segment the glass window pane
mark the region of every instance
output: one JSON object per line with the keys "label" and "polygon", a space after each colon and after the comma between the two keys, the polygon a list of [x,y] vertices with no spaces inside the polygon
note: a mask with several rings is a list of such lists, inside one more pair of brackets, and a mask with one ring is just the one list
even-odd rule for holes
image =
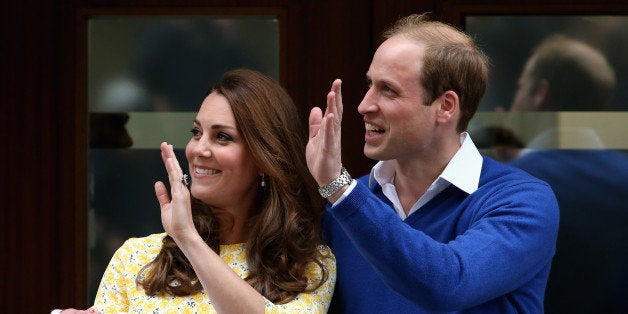
{"label": "glass window pane", "polygon": [[272,16],[98,16],[88,20],[88,102],[90,118],[89,173],[89,213],[88,304],[92,304],[103,272],[115,250],[129,237],[139,237],[163,231],[160,220],[159,206],[154,194],[153,182],[167,179],[166,172],[161,160],[159,146],[162,141],[172,142],[183,168],[187,167],[183,151],[191,135],[189,131],[196,112],[209,89],[226,70],[242,67],[255,69],[279,80],[279,20]]}
{"label": "glass window pane", "polygon": [[195,111],[210,86],[227,70],[239,67],[246,67],[256,69],[278,79],[279,67],[279,39],[278,20],[273,17],[256,16],[251,17],[140,17],[117,16],[92,18],[88,24],[88,51],[89,82],[88,87],[89,107],[91,112],[134,111]]}
{"label": "glass window pane", "polygon": [[[575,149],[607,149],[628,150],[628,142],[623,135],[627,132],[628,89],[623,88],[628,82],[628,16],[544,16],[472,15],[465,18],[465,29],[487,53],[491,62],[491,70],[488,87],[475,118],[470,124],[469,129],[483,148],[489,149],[491,145],[516,148]],[[509,152],[503,156],[493,155],[503,161],[511,157]]]}
{"label": "glass window pane", "polygon": [[625,87],[628,82],[628,16],[482,16],[466,17],[466,31],[477,39],[493,63],[486,96],[469,128],[472,138],[484,153],[525,170],[549,183],[556,194],[561,212],[557,248],[547,288],[545,304],[547,312],[605,312],[620,313],[628,310],[625,299],[628,294],[628,270],[628,212],[625,207],[628,202],[628,91]]}

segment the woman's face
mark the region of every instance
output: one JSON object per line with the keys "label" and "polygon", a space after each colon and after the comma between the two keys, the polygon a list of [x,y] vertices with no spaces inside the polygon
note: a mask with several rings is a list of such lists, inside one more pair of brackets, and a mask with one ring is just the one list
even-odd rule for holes
{"label": "woman's face", "polygon": [[235,119],[230,105],[225,97],[214,92],[205,98],[197,114],[192,131],[192,137],[186,147],[186,154],[192,179],[191,194],[210,206],[218,208],[237,208],[245,211],[249,209],[257,193],[260,172],[254,163],[250,152],[243,137],[238,131]]}

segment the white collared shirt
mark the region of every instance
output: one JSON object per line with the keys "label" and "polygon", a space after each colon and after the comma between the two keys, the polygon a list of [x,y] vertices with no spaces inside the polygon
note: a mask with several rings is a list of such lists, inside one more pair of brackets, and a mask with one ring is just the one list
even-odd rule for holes
{"label": "white collared shirt", "polygon": [[[483,159],[467,132],[460,133],[461,146],[440,175],[431,185],[428,189],[411,208],[408,214],[409,215],[416,211],[445,189],[452,184],[468,194],[472,193],[478,188]],[[371,170],[369,181],[370,187],[375,181],[381,185],[384,195],[390,200],[401,219],[405,219],[407,217],[399,199],[394,184],[394,169],[391,161],[379,161]],[[335,204],[339,202],[352,191],[355,184],[355,180]]]}

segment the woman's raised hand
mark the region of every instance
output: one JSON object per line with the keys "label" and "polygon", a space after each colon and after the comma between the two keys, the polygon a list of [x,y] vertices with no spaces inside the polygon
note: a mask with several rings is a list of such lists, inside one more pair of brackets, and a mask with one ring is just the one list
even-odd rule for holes
{"label": "woman's raised hand", "polygon": [[160,145],[161,151],[161,155],[167,171],[170,185],[170,191],[171,199],[164,183],[160,181],[155,183],[155,192],[161,208],[161,216],[162,224],[166,232],[176,241],[189,236],[198,235],[193,223],[191,209],[191,200],[190,193],[185,182],[184,174],[174,153],[173,146],[165,142]]}

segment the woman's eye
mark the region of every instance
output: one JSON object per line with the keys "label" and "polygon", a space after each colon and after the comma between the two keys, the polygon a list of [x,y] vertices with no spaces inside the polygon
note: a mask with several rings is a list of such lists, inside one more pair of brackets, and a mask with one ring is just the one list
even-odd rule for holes
{"label": "woman's eye", "polygon": [[232,137],[227,134],[223,132],[219,132],[217,136],[218,140],[221,141],[232,141],[233,139]]}
{"label": "woman's eye", "polygon": [[195,127],[190,130],[190,133],[191,131],[193,137],[196,137],[201,135],[201,131],[197,128]]}

